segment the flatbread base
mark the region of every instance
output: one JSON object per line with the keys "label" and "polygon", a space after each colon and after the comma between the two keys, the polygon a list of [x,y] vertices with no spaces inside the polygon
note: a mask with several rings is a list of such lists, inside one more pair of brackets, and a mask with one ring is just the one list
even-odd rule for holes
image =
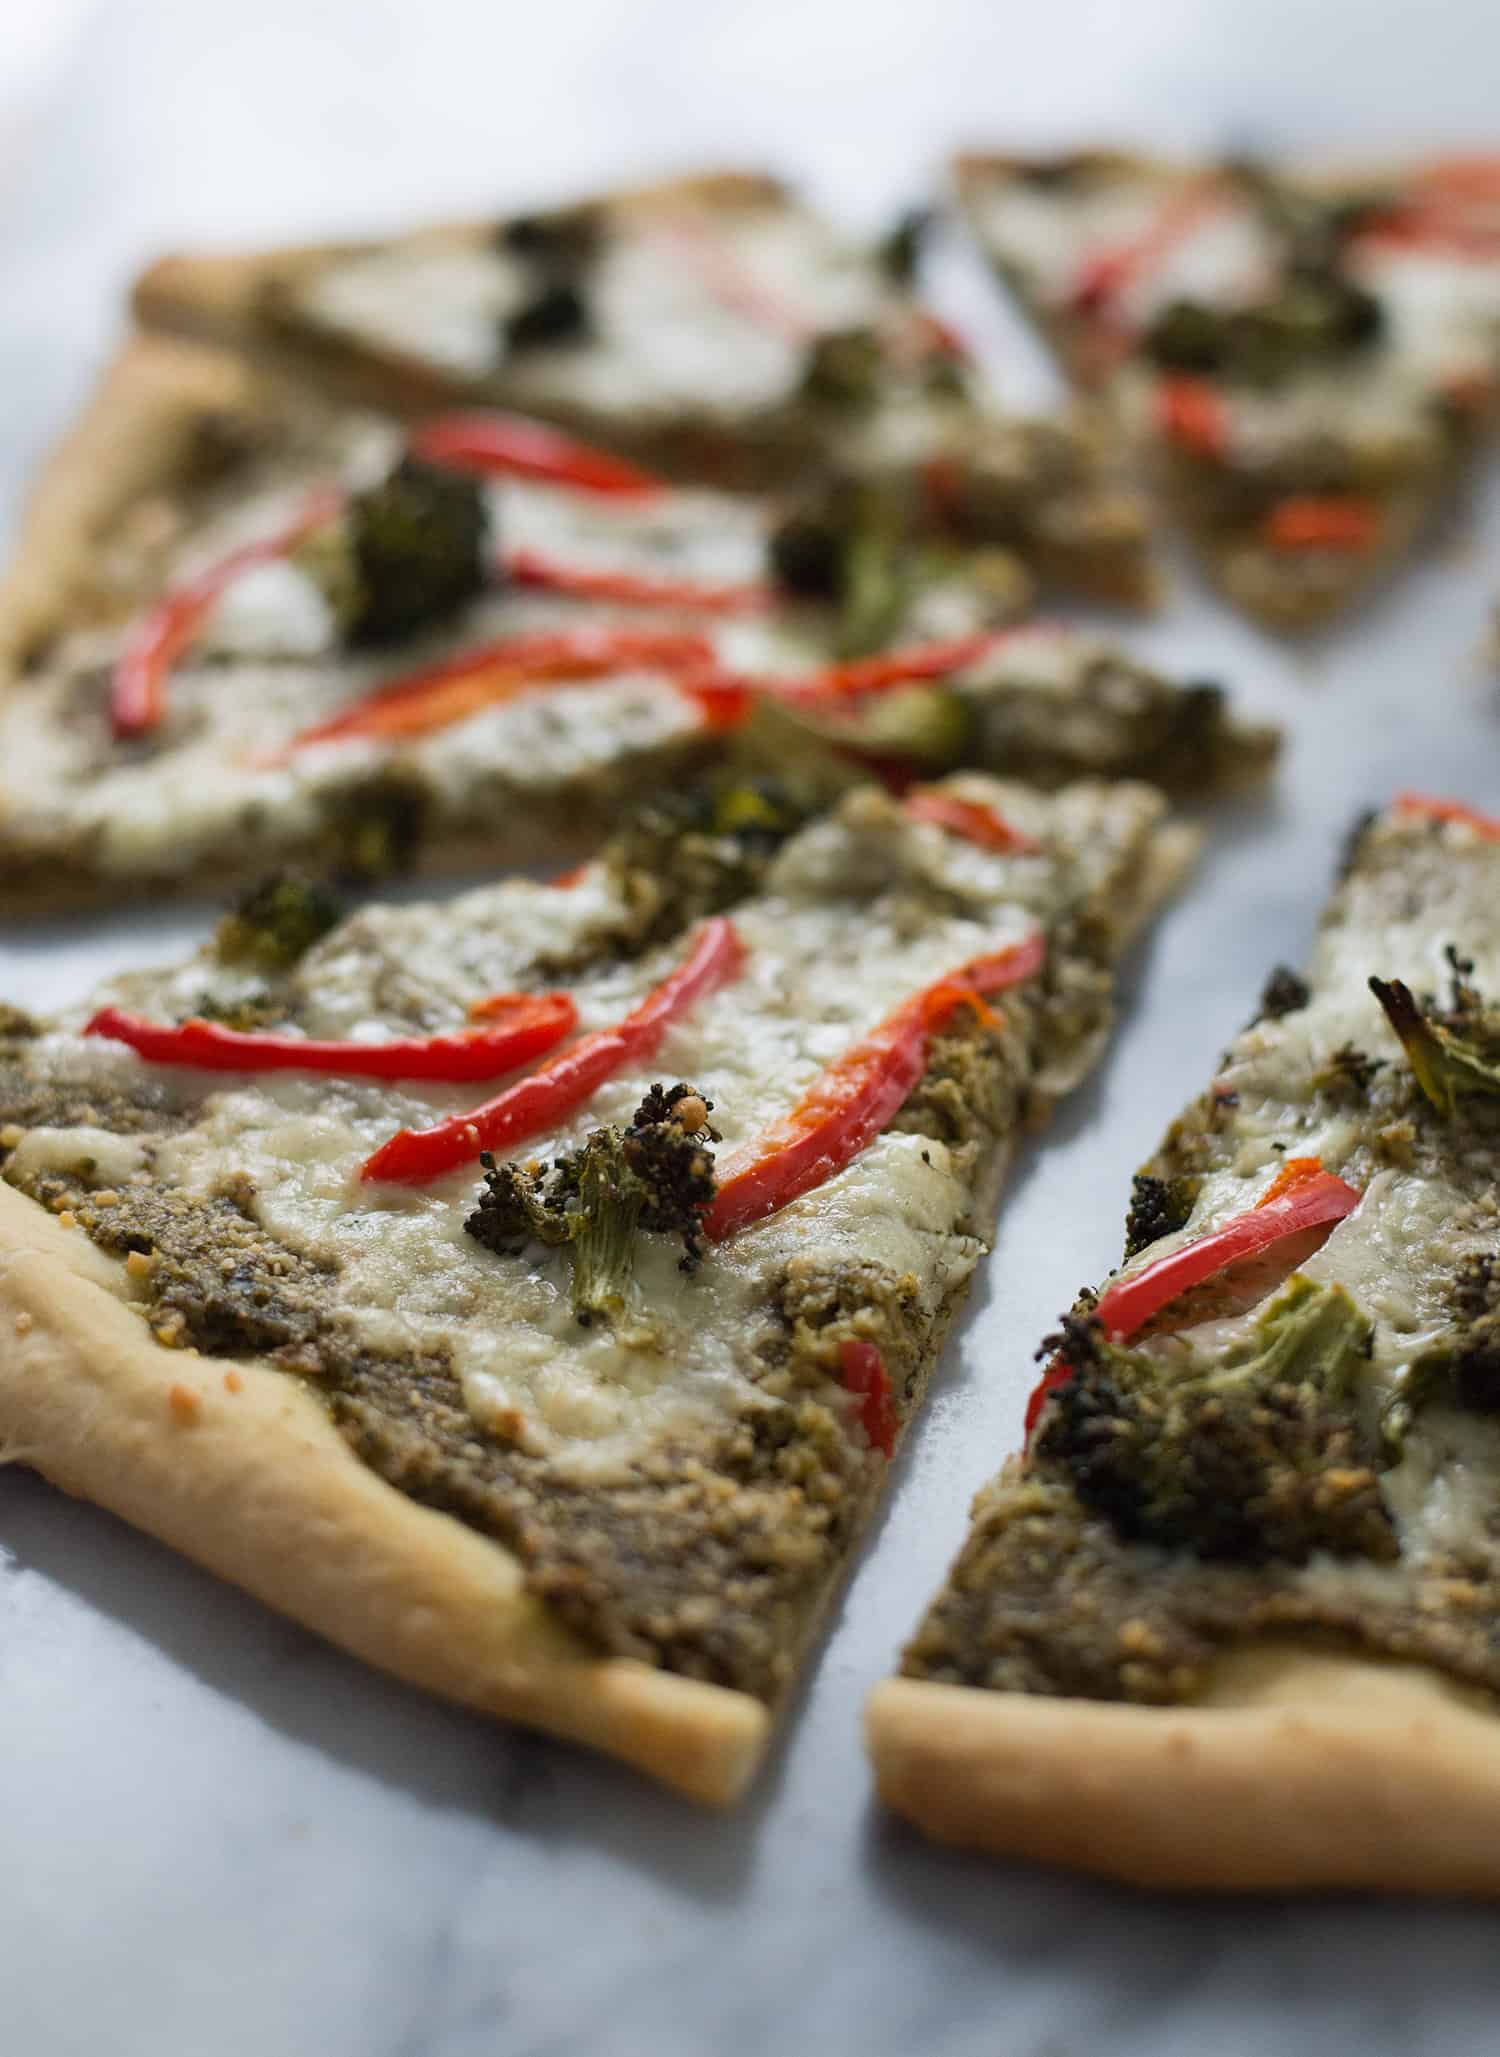
{"label": "flatbread base", "polygon": [[867,1710],[867,1739],[883,1801],[935,1839],[957,1847],[1028,1858],[1154,1888],[1301,1891],[1327,1888],[1500,1897],[1500,1707],[1485,1693],[1460,1687],[1426,1667],[1385,1663],[1291,1643],[1268,1642],[1221,1658],[1202,1702],[1169,1708],[1037,1696],[899,1678],[878,1685]]}

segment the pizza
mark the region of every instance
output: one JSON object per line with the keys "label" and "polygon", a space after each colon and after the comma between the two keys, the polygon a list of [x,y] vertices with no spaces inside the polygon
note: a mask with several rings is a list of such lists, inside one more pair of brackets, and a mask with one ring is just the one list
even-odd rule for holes
{"label": "pizza", "polygon": [[364,877],[575,861],[646,795],[734,758],[783,775],[809,807],[880,766],[897,783],[970,765],[1054,784],[1078,775],[1133,776],[1195,791],[1255,779],[1275,755],[1274,732],[1234,718],[1217,686],[1176,686],[1084,633],[1014,618],[1028,584],[1007,552],[940,549],[889,530],[869,507],[795,505],[668,485],[636,464],[524,416],[475,410],[410,419],[328,401],[205,347],[147,338],[132,345],[39,485],[0,604],[12,676],[0,704],[0,907],[17,914],[251,885],[278,866]]}
{"label": "pizza", "polygon": [[134,306],[144,324],[226,342],[407,411],[478,404],[517,409],[560,424],[678,479],[744,488],[808,484],[817,498],[851,478],[873,482],[921,527],[1014,548],[1048,581],[1099,599],[1140,608],[1154,598],[1144,500],[1126,479],[1116,438],[1088,416],[1058,421],[1021,419],[1001,404],[959,335],[913,295],[919,223],[912,218],[874,247],[851,243],[769,177],[732,174],[688,178],[545,212],[429,228],[362,244],[164,258],[139,281]]}
{"label": "pizza", "polygon": [[508,879],[438,904],[370,905],[345,918],[290,880],[242,905],[187,964],[127,975],[57,1019],[0,1016],[0,1440],[7,1457],[116,1512],[363,1658],[456,1700],[608,1750],[701,1800],[727,1803],[745,1788],[886,1475],[988,1235],[1011,1146],[1090,1066],[1108,1029],[1115,958],[1184,870],[1193,842],[1147,786],[1081,781],[1055,793],[973,775],[893,796],[868,783],[798,827],[747,791],[714,838],[670,815],[621,837],[566,883]]}
{"label": "pizza", "polygon": [[957,163],[958,192],[983,248],[1049,337],[1076,382],[1111,394],[1133,438],[1148,449],[1183,528],[1228,596],[1272,627],[1315,627],[1351,602],[1404,554],[1447,502],[1493,415],[1500,362],[1500,162],[1444,159],[1399,169],[1316,176],[1251,162],[1191,164],[1098,150],[1048,159],[969,155]]}
{"label": "pizza", "polygon": [[1489,997],[1500,982],[1500,822],[1455,803],[1408,794],[1358,829],[1306,977],[1278,969],[1249,1025],[1134,1181],[1124,1264],[1099,1294],[1086,1293],[1039,1352],[1045,1367],[1027,1411],[1027,1446],[976,1499],[968,1541],[869,1718],[873,1753],[885,1799],[940,1839],[1080,1866],[1149,1885],[1270,1889],[1333,1887],[1494,1893],[1499,1889],[1500,1473],[1496,1329],[1500,1292],[1500,1020]]}

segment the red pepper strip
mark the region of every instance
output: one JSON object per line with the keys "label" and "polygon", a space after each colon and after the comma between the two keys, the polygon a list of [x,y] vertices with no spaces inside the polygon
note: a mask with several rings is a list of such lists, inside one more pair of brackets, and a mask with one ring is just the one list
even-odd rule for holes
{"label": "red pepper strip", "polygon": [[1067,632],[1060,624],[1034,620],[1005,629],[975,632],[965,636],[907,646],[882,654],[832,665],[798,680],[767,680],[767,687],[795,700],[852,697],[942,677],[969,666],[1010,641],[1033,636],[1053,636]]}
{"label": "red pepper strip", "polygon": [[1422,817],[1465,825],[1487,840],[1500,842],[1500,817],[1489,815],[1459,802],[1412,791],[1403,791],[1396,796],[1392,807],[1398,815]]}
{"label": "red pepper strip", "polygon": [[[1217,1272],[1288,1237],[1347,1216],[1363,1197],[1351,1186],[1325,1171],[1317,1158],[1297,1157],[1286,1160],[1254,1208],[1165,1256],[1107,1290],[1095,1310],[1114,1340],[1126,1340],[1174,1298]],[[1028,1447],[1048,1398],[1074,1377],[1074,1366],[1062,1356],[1051,1358],[1028,1398],[1024,1416],[1024,1437]]]}
{"label": "red pepper strip", "polygon": [[708,584],[658,578],[629,572],[575,568],[556,561],[535,550],[523,549],[508,553],[503,562],[506,575],[517,584],[581,598],[637,605],[679,607],[709,614],[729,615],[764,612],[774,603],[771,587],[759,582]]}
{"label": "red pepper strip", "polygon": [[111,685],[110,710],[113,733],[121,739],[148,733],[158,725],[164,715],[166,681],[227,587],[246,570],[286,557],[310,535],[336,517],[343,499],[335,489],[324,489],[310,496],[298,517],[272,535],[247,544],[167,594],[135,623],[116,665]]}
{"label": "red pepper strip", "polygon": [[1113,1339],[1129,1338],[1164,1307],[1197,1284],[1287,1238],[1343,1219],[1357,1207],[1362,1196],[1356,1188],[1325,1170],[1316,1159],[1290,1159],[1254,1208],[1182,1245],[1108,1288],[1094,1310]]}
{"label": "red pepper strip", "polygon": [[882,1130],[907,1099],[926,1069],[931,1038],[960,1006],[1035,976],[1045,961],[1045,938],[1037,932],[1005,951],[972,961],[902,1004],[875,1029],[829,1066],[784,1118],[773,1124],[731,1162],[702,1224],[707,1237],[717,1242],[779,1210],[844,1168]]}
{"label": "red pepper strip", "polygon": [[1215,460],[1223,456],[1229,444],[1229,419],[1222,397],[1206,379],[1186,376],[1163,379],[1156,390],[1156,417],[1158,429],[1168,441],[1198,457]]}
{"label": "red pepper strip", "polygon": [[713,665],[712,645],[696,634],[593,628],[512,636],[482,646],[393,680],[335,715],[294,737],[274,762],[310,745],[357,737],[394,738],[425,735],[541,684],[574,684],[636,668],[678,673],[704,672]]}
{"label": "red pepper strip", "polygon": [[1381,517],[1377,505],[1359,496],[1290,497],[1272,508],[1262,524],[1261,537],[1271,549],[1291,553],[1318,549],[1362,554],[1380,541]]}
{"label": "red pepper strip", "polygon": [[686,213],[666,223],[664,232],[677,249],[687,257],[714,299],[754,324],[801,346],[813,342],[822,326],[800,308],[761,281],[738,257],[724,238],[700,220]]}
{"label": "red pepper strip", "polygon": [[1448,256],[1484,263],[1500,261],[1500,228],[1481,226],[1450,210],[1415,205],[1375,218],[1359,229],[1354,243],[1360,250],[1437,250]]}
{"label": "red pepper strip", "polygon": [[414,456],[434,464],[495,477],[517,477],[575,487],[586,492],[643,499],[660,497],[669,490],[663,481],[630,462],[526,417],[495,412],[445,414],[423,424],[412,433],[407,447]]}
{"label": "red pepper strip", "polygon": [[1093,317],[1104,313],[1128,286],[1158,267],[1175,247],[1207,216],[1222,206],[1226,197],[1216,179],[1192,180],[1166,199],[1155,218],[1134,239],[1085,259],[1067,303],[1074,313]]}
{"label": "red pepper strip", "polygon": [[892,1457],[899,1423],[895,1407],[892,1383],[881,1353],[875,1345],[863,1339],[847,1338],[840,1344],[839,1357],[841,1380],[846,1389],[863,1400],[860,1419],[870,1444],[888,1459]]}
{"label": "red pepper strip", "polygon": [[487,1026],[481,1029],[375,1043],[307,1039],[275,1033],[238,1031],[198,1017],[176,1024],[158,1024],[110,1007],[95,1013],[82,1033],[125,1043],[148,1061],[213,1071],[261,1072],[295,1070],[349,1077],[467,1081],[492,1078],[555,1047],[576,1024],[576,1004],[566,992],[496,995],[483,1004]]}
{"label": "red pepper strip", "polygon": [[921,822],[931,823],[981,847],[995,851],[1023,854],[1037,852],[1041,847],[1037,839],[1016,828],[993,808],[939,788],[919,786],[907,794],[901,806],[908,817]]}
{"label": "red pepper strip", "polygon": [[1460,203],[1500,203],[1500,156],[1479,154],[1453,156],[1435,160],[1414,172],[1412,183],[1421,191],[1440,194],[1446,199]]}
{"label": "red pepper strip", "polygon": [[615,1026],[590,1033],[548,1063],[482,1105],[423,1130],[402,1129],[379,1148],[361,1168],[361,1180],[423,1184],[472,1162],[482,1150],[505,1150],[553,1126],[591,1098],[601,1084],[628,1063],[651,1058],[668,1028],[702,999],[739,974],[745,959],[744,945],[728,917],[715,917],[702,924],[685,959],[650,995]]}

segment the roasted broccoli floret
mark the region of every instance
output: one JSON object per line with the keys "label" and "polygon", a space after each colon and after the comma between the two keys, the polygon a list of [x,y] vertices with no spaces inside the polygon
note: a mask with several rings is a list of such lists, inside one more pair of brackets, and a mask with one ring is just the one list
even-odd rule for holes
{"label": "roasted broccoli floret", "polygon": [[1081,1502],[1108,1518],[1122,1536],[1241,1563],[1303,1562],[1315,1551],[1390,1559],[1398,1548],[1375,1472],[1376,1453],[1358,1419],[1353,1390],[1359,1367],[1369,1354],[1372,1325],[1340,1286],[1318,1286],[1299,1274],[1276,1296],[1239,1349],[1205,1362],[1188,1353],[1182,1361],[1111,1343],[1096,1318],[1067,1318],[1061,1335],[1044,1347],[1062,1354],[1075,1373],[1051,1400],[1036,1447],[1041,1457],[1064,1467]]}
{"label": "roasted broccoli floret", "polygon": [[571,279],[559,278],[547,284],[531,299],[507,316],[503,327],[507,349],[513,353],[580,340],[588,334],[591,325],[587,304],[580,289]]}
{"label": "roasted broccoli floret", "polygon": [[221,921],[215,935],[214,952],[224,963],[245,964],[270,973],[288,969],[341,920],[343,909],[337,897],[327,887],[289,871],[277,871],[244,895]]}
{"label": "roasted broccoli floret", "polygon": [[1500,1095],[1500,1010],[1486,1005],[1472,982],[1473,963],[1460,957],[1450,944],[1447,954],[1452,975],[1449,1007],[1442,1009],[1433,1000],[1421,1004],[1403,981],[1370,978],[1369,985],[1401,1043],[1417,1085],[1441,1116],[1452,1120],[1461,1097]]}
{"label": "roasted broccoli floret", "polygon": [[820,332],[810,344],[803,371],[802,391],[805,398],[816,405],[852,410],[867,408],[877,399],[885,354],[879,335],[871,328],[852,328]]}
{"label": "roasted broccoli floret", "polygon": [[416,774],[393,768],[378,777],[352,782],[325,795],[324,808],[331,851],[330,867],[336,875],[356,882],[387,877],[410,869],[416,861],[427,828],[432,795]]}
{"label": "roasted broccoli floret", "polygon": [[317,532],[297,551],[297,564],[318,583],[334,614],[344,641],[351,646],[382,644],[405,638],[462,606],[482,590],[489,573],[489,522],[482,488],[476,479],[407,456],[379,483],[350,497],[342,519]]}
{"label": "roasted broccoli floret", "polygon": [[1197,1193],[1197,1182],[1191,1178],[1181,1176],[1166,1180],[1144,1172],[1133,1174],[1131,1201],[1126,1222],[1126,1243],[1124,1256],[1127,1261],[1159,1239],[1182,1228],[1190,1217]]}
{"label": "roasted broccoli floret", "polygon": [[606,221],[600,208],[582,205],[511,218],[501,224],[495,236],[499,249],[553,274],[577,271],[596,254],[605,239]]}
{"label": "roasted broccoli floret", "polygon": [[1299,266],[1289,271],[1274,297],[1246,307],[1224,309],[1183,297],[1169,302],[1151,324],[1143,343],[1148,357],[1164,370],[1202,375],[1215,375],[1265,387],[1369,344],[1380,335],[1384,320],[1378,301],[1360,286],[1331,270]]}
{"label": "roasted broccoli floret", "polygon": [[1262,990],[1256,1019],[1280,1019],[1307,1006],[1311,995],[1309,986],[1294,970],[1279,964],[1271,971]]}
{"label": "roasted broccoli floret", "polygon": [[877,247],[877,257],[887,276],[897,285],[910,286],[915,279],[923,244],[933,224],[935,211],[929,206],[916,205],[903,212]]}
{"label": "roasted broccoli floret", "polygon": [[581,1326],[623,1315],[630,1303],[639,1236],[645,1232],[679,1235],[685,1249],[679,1267],[690,1274],[703,1261],[702,1216],[716,1194],[712,1145],[719,1137],[708,1123],[713,1104],[693,1088],[681,1082],[669,1090],[653,1084],[625,1129],[613,1125],[595,1130],[578,1149],[546,1164],[497,1163],[488,1152],[481,1156],[486,1178],[475,1210],[464,1223],[468,1233],[497,1254],[515,1254],[529,1241],[569,1250],[573,1266],[572,1303]]}
{"label": "roasted broccoli floret", "polygon": [[1489,1254],[1476,1254],[1465,1260],[1454,1276],[1452,1302],[1458,1325],[1451,1339],[1422,1353],[1408,1366],[1383,1414],[1382,1433],[1391,1454],[1399,1454],[1416,1415],[1427,1405],[1438,1404],[1482,1414],[1500,1414],[1500,1260]]}

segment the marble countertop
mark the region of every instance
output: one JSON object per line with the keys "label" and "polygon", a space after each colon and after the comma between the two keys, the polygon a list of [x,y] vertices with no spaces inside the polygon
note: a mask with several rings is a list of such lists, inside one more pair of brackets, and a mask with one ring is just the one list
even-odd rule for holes
{"label": "marble countertop", "polygon": [[[0,1471],[0,2043],[6,2057],[803,2057],[1202,2057],[1465,2056],[1494,2044],[1498,1916],[1474,1907],[1163,1899],[932,1850],[872,1807],[858,1716],[960,1538],[968,1498],[1014,1439],[1033,1346],[1078,1285],[1113,1261],[1129,1172],[1250,1006],[1268,962],[1301,953],[1352,812],[1405,783],[1494,798],[1500,727],[1478,654],[1500,565],[1500,493],[1491,492],[1468,534],[1342,635],[1293,658],[1222,613],[1183,575],[1168,614],[1131,640],[1181,671],[1231,679],[1249,704],[1294,725],[1285,775],[1268,803],[1215,824],[1201,874],[1139,961],[1111,1060],[1019,1170],[996,1251],[802,1699],[750,1804],[734,1819],[707,1818],[603,1761],[455,1712],[366,1671],[112,1520],[11,1467]],[[153,250],[191,238],[274,237],[513,200],[657,166],[707,160],[788,162],[834,203],[867,216],[909,194],[952,141],[1113,134],[1193,144],[1492,134],[1500,18],[1484,0],[1379,14],[1366,4],[1062,0],[1019,23],[988,0],[824,0],[728,13],[673,0],[564,0],[530,11],[442,0],[142,0],[94,11],[0,205],[0,487],[8,501],[113,344],[122,282]],[[184,947],[208,917],[141,915],[0,935],[0,991],[35,1006],[72,996],[102,971]],[[1035,353],[996,322],[1018,395],[1044,388]]]}

